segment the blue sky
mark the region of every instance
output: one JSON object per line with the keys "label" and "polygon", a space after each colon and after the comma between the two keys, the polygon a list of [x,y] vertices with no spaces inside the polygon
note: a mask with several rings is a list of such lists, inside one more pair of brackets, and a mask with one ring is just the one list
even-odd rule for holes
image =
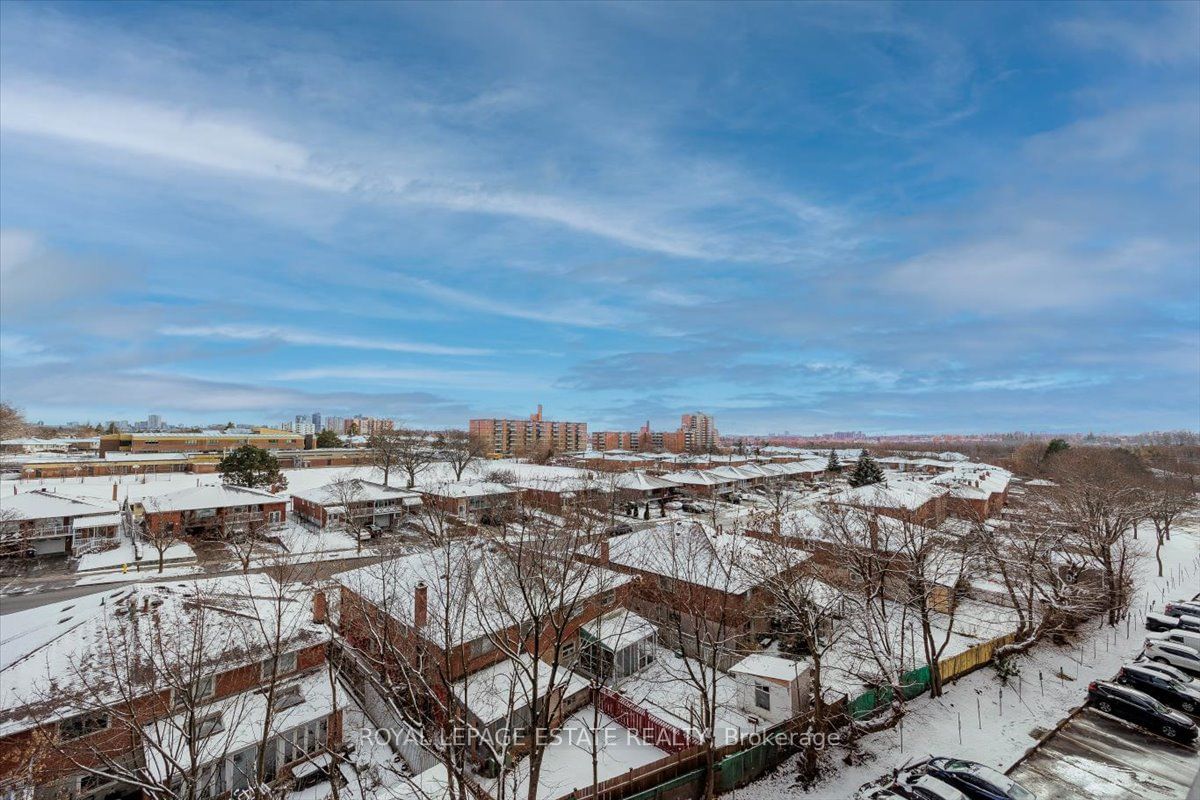
{"label": "blue sky", "polygon": [[526,414],[540,401],[551,418],[586,420],[593,429],[675,426],[680,411],[709,410],[727,432],[1084,430],[1123,431],[1200,427],[1200,4],[626,4],[61,4],[0,3],[0,205],[3,315],[0,394],[36,419],[166,418],[171,421],[278,420],[302,412],[381,414],[425,426],[463,425],[468,416]]}

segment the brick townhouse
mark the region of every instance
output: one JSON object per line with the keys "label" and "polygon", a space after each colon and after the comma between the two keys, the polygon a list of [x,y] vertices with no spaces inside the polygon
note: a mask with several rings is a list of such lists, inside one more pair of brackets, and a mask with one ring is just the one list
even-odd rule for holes
{"label": "brick townhouse", "polygon": [[134,519],[139,522],[149,534],[164,532],[190,536],[242,532],[285,521],[287,512],[287,499],[262,490],[223,484],[214,486],[199,486],[143,499],[131,505]]}
{"label": "brick townhouse", "polygon": [[142,585],[99,593],[5,616],[5,648],[0,663],[0,789],[6,796],[84,800],[134,800],[149,795],[132,782],[156,788],[160,796],[186,782],[196,787],[198,798],[213,798],[241,790],[257,780],[256,751],[263,749],[265,783],[293,786],[305,776],[320,777],[335,761],[342,739],[343,692],[332,687],[326,662],[330,631],[324,623],[324,608],[306,587],[280,585],[266,575],[253,575]]}
{"label": "brick townhouse", "polygon": [[76,554],[116,539],[121,523],[121,516],[117,504],[99,500],[80,500],[44,490],[34,491],[11,495],[0,495],[0,557],[33,555]]}

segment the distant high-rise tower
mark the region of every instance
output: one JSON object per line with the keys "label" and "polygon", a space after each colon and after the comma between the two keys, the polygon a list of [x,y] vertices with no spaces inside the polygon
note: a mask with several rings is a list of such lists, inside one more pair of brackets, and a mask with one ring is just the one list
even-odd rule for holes
{"label": "distant high-rise tower", "polygon": [[318,432],[322,431],[322,415],[318,412],[314,412],[311,416],[311,420],[314,430]]}
{"label": "distant high-rise tower", "polygon": [[711,450],[716,447],[718,436],[714,418],[710,415],[698,411],[693,413],[682,415],[680,430],[684,433],[688,450],[699,452]]}
{"label": "distant high-rise tower", "polygon": [[161,416],[157,414],[149,414],[147,421],[147,428],[150,430],[161,430],[163,427],[163,421]]}

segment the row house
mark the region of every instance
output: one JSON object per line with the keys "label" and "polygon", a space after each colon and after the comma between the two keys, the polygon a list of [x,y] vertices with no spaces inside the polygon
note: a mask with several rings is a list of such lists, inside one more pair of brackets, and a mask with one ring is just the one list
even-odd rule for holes
{"label": "row house", "polygon": [[[427,725],[453,724],[460,714],[477,735],[498,733],[503,729],[517,737],[529,722],[534,700],[551,703],[551,717],[560,720],[590,700],[589,683],[575,672],[590,663],[584,656],[590,642],[581,630],[628,604],[630,577],[579,563],[560,592],[565,605],[556,625],[537,630],[533,620],[525,616],[521,581],[515,571],[523,560],[554,557],[539,554],[519,553],[474,539],[354,569],[333,577],[339,588],[339,629],[362,669],[377,672],[382,685],[420,687],[412,696],[436,695],[407,709]],[[531,678],[536,674],[540,688],[536,699],[532,694]],[[490,754],[479,747],[476,758],[485,762]]]}
{"label": "row house", "polygon": [[321,528],[343,524],[348,521],[371,525],[380,529],[392,529],[422,504],[420,493],[360,479],[349,479],[342,484],[329,484],[309,490],[292,493],[292,509],[294,515]]}
{"label": "row house", "polygon": [[262,490],[225,484],[196,487],[142,499],[131,506],[134,519],[140,522],[146,532],[152,535],[172,534],[194,536],[220,534],[243,533],[269,525],[279,524],[286,520],[287,499]]}
{"label": "row house", "polygon": [[471,522],[480,522],[515,505],[518,496],[518,490],[500,483],[485,481],[469,481],[466,480],[427,485],[419,489],[425,504],[442,510]]}
{"label": "row house", "polygon": [[0,497],[0,557],[11,556],[77,555],[116,541],[121,525],[121,514],[118,505],[101,500],[84,500],[68,497],[44,490],[34,491]]}
{"label": "row house", "polygon": [[949,514],[965,519],[981,521],[1001,514],[1006,503],[1012,474],[1002,468],[981,464],[965,465],[955,465],[952,470],[934,477],[930,483],[946,487],[949,492],[947,506]]}
{"label": "row house", "polygon": [[762,556],[762,544],[750,537],[714,532],[699,522],[683,520],[672,520],[638,531],[605,539],[580,550],[578,559],[636,577],[630,609],[658,626],[662,635],[674,645],[687,647],[697,640],[714,644],[731,653],[757,650],[757,639],[769,632],[768,593],[762,584],[782,573],[782,569],[771,576],[764,571],[772,569]]}
{"label": "row house", "polygon": [[929,527],[937,527],[946,519],[949,490],[945,487],[932,482],[896,479],[874,484],[847,488],[832,495],[831,499],[834,503],[850,507],[870,509],[881,515]]}
{"label": "row house", "polygon": [[330,631],[324,623],[324,607],[306,587],[279,584],[263,574],[180,582],[141,584],[5,615],[5,648],[0,660],[0,790],[11,796],[50,800],[138,800],[194,787],[201,800],[232,795],[263,782],[277,790],[326,776],[341,754],[343,697],[326,665]]}

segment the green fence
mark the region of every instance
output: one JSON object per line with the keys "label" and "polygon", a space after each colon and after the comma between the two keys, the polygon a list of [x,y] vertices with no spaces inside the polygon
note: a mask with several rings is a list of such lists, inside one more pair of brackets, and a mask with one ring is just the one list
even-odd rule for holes
{"label": "green fence", "polygon": [[[868,715],[878,708],[891,702],[892,696],[892,687],[887,686],[868,691],[848,703],[848,708],[853,718],[858,719]],[[927,691],[931,684],[930,666],[926,665],[901,675],[901,693],[905,699],[909,700]]]}
{"label": "green fence", "polygon": [[699,769],[684,774],[652,788],[630,796],[624,800],[658,800],[671,791],[687,784],[702,781],[705,773],[705,769]]}

